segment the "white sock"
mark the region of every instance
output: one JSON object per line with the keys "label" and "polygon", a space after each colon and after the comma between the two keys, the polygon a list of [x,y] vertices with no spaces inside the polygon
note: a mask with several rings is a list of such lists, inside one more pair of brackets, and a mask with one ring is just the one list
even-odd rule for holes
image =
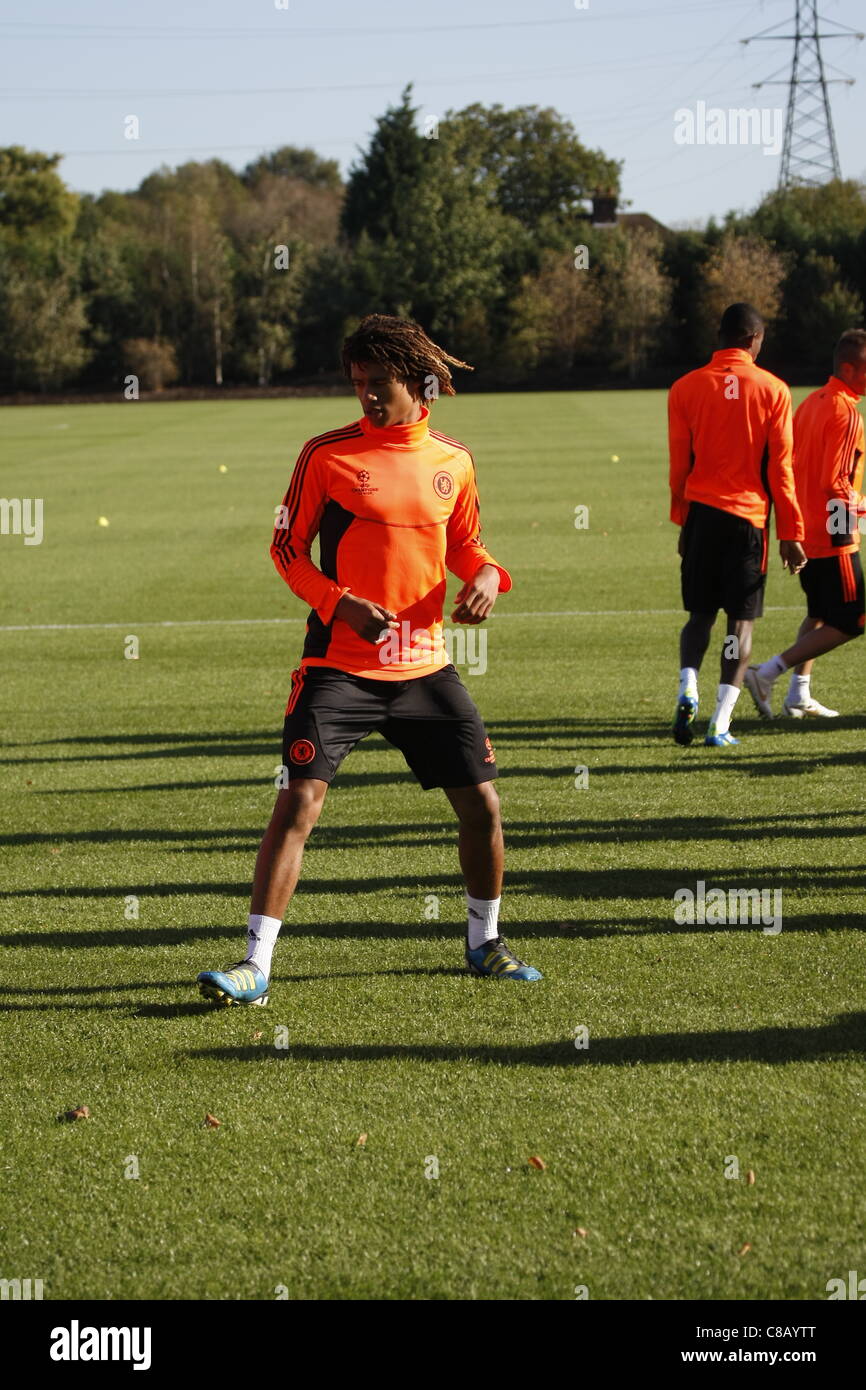
{"label": "white sock", "polygon": [[721,683],[718,687],[716,709],[711,724],[717,734],[728,732],[734,707],[741,691],[735,686]]}
{"label": "white sock", "polygon": [[787,665],[784,661],[781,655],[777,655],[760,665],[757,669],[758,676],[763,681],[771,684],[788,669]]}
{"label": "white sock", "polygon": [[810,675],[799,675],[792,673],[787,696],[787,701],[792,704],[800,704],[808,702],[810,698]]}
{"label": "white sock", "polygon": [[692,698],[698,698],[698,672],[696,668],[685,667],[680,670],[680,681],[678,697],[688,696]]}
{"label": "white sock", "polygon": [[251,913],[248,918],[248,930],[247,934],[248,950],[245,960],[254,964],[269,979],[274,947],[282,924],[280,919]]}
{"label": "white sock", "polygon": [[468,913],[468,936],[470,949],[476,949],[498,936],[498,919],[501,897],[491,900],[478,899],[466,894]]}

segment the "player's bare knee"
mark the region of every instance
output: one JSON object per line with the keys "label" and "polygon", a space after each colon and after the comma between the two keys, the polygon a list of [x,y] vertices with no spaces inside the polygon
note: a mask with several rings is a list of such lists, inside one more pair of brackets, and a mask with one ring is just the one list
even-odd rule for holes
{"label": "player's bare knee", "polygon": [[460,789],[459,794],[452,795],[452,803],[462,826],[477,832],[495,833],[499,829],[501,822],[499,795],[491,781],[473,787]]}
{"label": "player's bare knee", "polygon": [[315,826],[322,809],[326,787],[315,779],[298,779],[280,792],[277,798],[271,820],[272,828],[282,835],[301,834],[307,838]]}

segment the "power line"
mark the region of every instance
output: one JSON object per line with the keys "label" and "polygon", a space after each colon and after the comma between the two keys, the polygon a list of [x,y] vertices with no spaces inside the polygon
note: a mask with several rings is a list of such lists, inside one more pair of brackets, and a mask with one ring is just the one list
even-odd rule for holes
{"label": "power line", "polygon": [[[208,25],[170,27],[114,26],[16,21],[0,21],[0,30],[33,30],[26,33],[4,33],[4,39],[44,39],[49,30],[51,39],[79,38],[92,42],[94,38],[189,39],[298,38],[325,38],[331,41],[341,37],[410,35],[428,41],[433,34],[444,33],[584,25],[600,23],[620,23],[626,20],[650,19],[654,22],[660,18],[718,12],[716,0],[710,3],[668,6],[662,9],[620,11],[604,14],[576,11],[567,18],[523,20],[505,20],[460,24],[443,24],[384,27],[269,27],[215,28]],[[726,10],[751,7],[753,0],[727,0]]]}
{"label": "power line", "polygon": [[[207,88],[145,89],[129,88],[94,90],[90,88],[0,88],[0,99],[115,100],[148,99],[196,99],[215,96],[311,95],[322,92],[400,89],[406,83],[404,77],[385,81],[363,83],[320,84],[297,86],[242,88]],[[423,81],[424,86],[439,87],[470,82],[541,78],[554,80],[610,70],[617,73],[632,70],[647,71],[655,58],[665,58],[665,62],[654,66],[665,69],[682,59],[691,57],[695,50],[689,49],[673,53],[669,50],[648,55],[632,63],[625,64],[616,60],[605,63],[588,62],[585,66],[556,69],[549,68],[498,72],[487,69],[483,72],[457,75],[440,79],[425,73]]]}

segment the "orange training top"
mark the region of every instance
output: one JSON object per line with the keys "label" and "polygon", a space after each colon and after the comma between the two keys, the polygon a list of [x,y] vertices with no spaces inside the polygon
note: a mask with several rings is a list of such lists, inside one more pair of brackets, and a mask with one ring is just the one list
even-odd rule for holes
{"label": "orange training top", "polygon": [[781,540],[802,540],[804,527],[797,501],[792,468],[792,403],[788,385],[755,364],[750,354],[741,348],[716,350],[708,364],[676,380],[669,393],[669,423],[671,520],[681,525],[685,522],[690,501],[700,502],[743,518],[761,530],[767,525],[770,504],[775,503],[777,536]]}
{"label": "orange training top", "polygon": [[[466,582],[486,563],[499,569],[501,592],[512,588],[511,578],[481,544],[474,459],[460,442],[429,429],[429,409],[422,407],[422,418],[414,423],[378,428],[367,417],[309,440],[301,451],[278,516],[270,552],[278,570],[295,594],[311,605],[302,658],[304,665],[334,667],[368,679],[401,680],[428,675],[447,662],[443,630],[443,606],[447,587],[446,568]],[[360,637],[345,621],[333,618],[336,605],[347,591],[395,612],[400,628],[377,647]],[[320,567],[310,560],[312,541],[319,534]]]}
{"label": "orange training top", "polygon": [[[866,504],[860,494],[864,465],[864,423],[857,406],[858,396],[840,378],[831,375],[827,383],[809,395],[800,405],[794,417],[794,471],[798,500],[802,510],[806,531],[804,546],[808,558],[820,558],[857,551],[861,542],[856,515],[866,510]],[[831,506],[834,499],[844,505]]]}

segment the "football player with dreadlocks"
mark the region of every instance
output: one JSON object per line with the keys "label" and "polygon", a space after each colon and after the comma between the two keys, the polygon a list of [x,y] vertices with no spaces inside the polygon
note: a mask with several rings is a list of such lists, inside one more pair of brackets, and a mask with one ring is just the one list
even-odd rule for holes
{"label": "football player with dreadlocks", "polygon": [[[246,959],[235,966],[199,974],[200,992],[218,1004],[266,1004],[273,950],[300,874],[304,845],[319,818],[329,786],[345,756],[374,729],[400,751],[423,789],[442,788],[457,816],[459,858],[465,882],[468,917],[465,957],[470,974],[519,981],[540,980],[540,972],[517,958],[498,931],[504,852],[493,748],[477,709],[446,654],[442,627],[447,568],[463,581],[451,618],[456,624],[481,624],[492,611],[498,593],[511,589],[511,578],[481,544],[474,461],[464,445],[431,428],[429,402],[454,392],[451,367],[472,369],[437,346],[415,322],[396,317],[371,314],[343,344],[342,364],[364,411],[360,419],[311,439],[303,446],[278,515],[270,552],[280,576],[310,608],[302,657],[292,676],[283,732],[283,763],[287,773],[258,853],[249,915]],[[315,536],[319,538],[319,565],[309,557]]]}

